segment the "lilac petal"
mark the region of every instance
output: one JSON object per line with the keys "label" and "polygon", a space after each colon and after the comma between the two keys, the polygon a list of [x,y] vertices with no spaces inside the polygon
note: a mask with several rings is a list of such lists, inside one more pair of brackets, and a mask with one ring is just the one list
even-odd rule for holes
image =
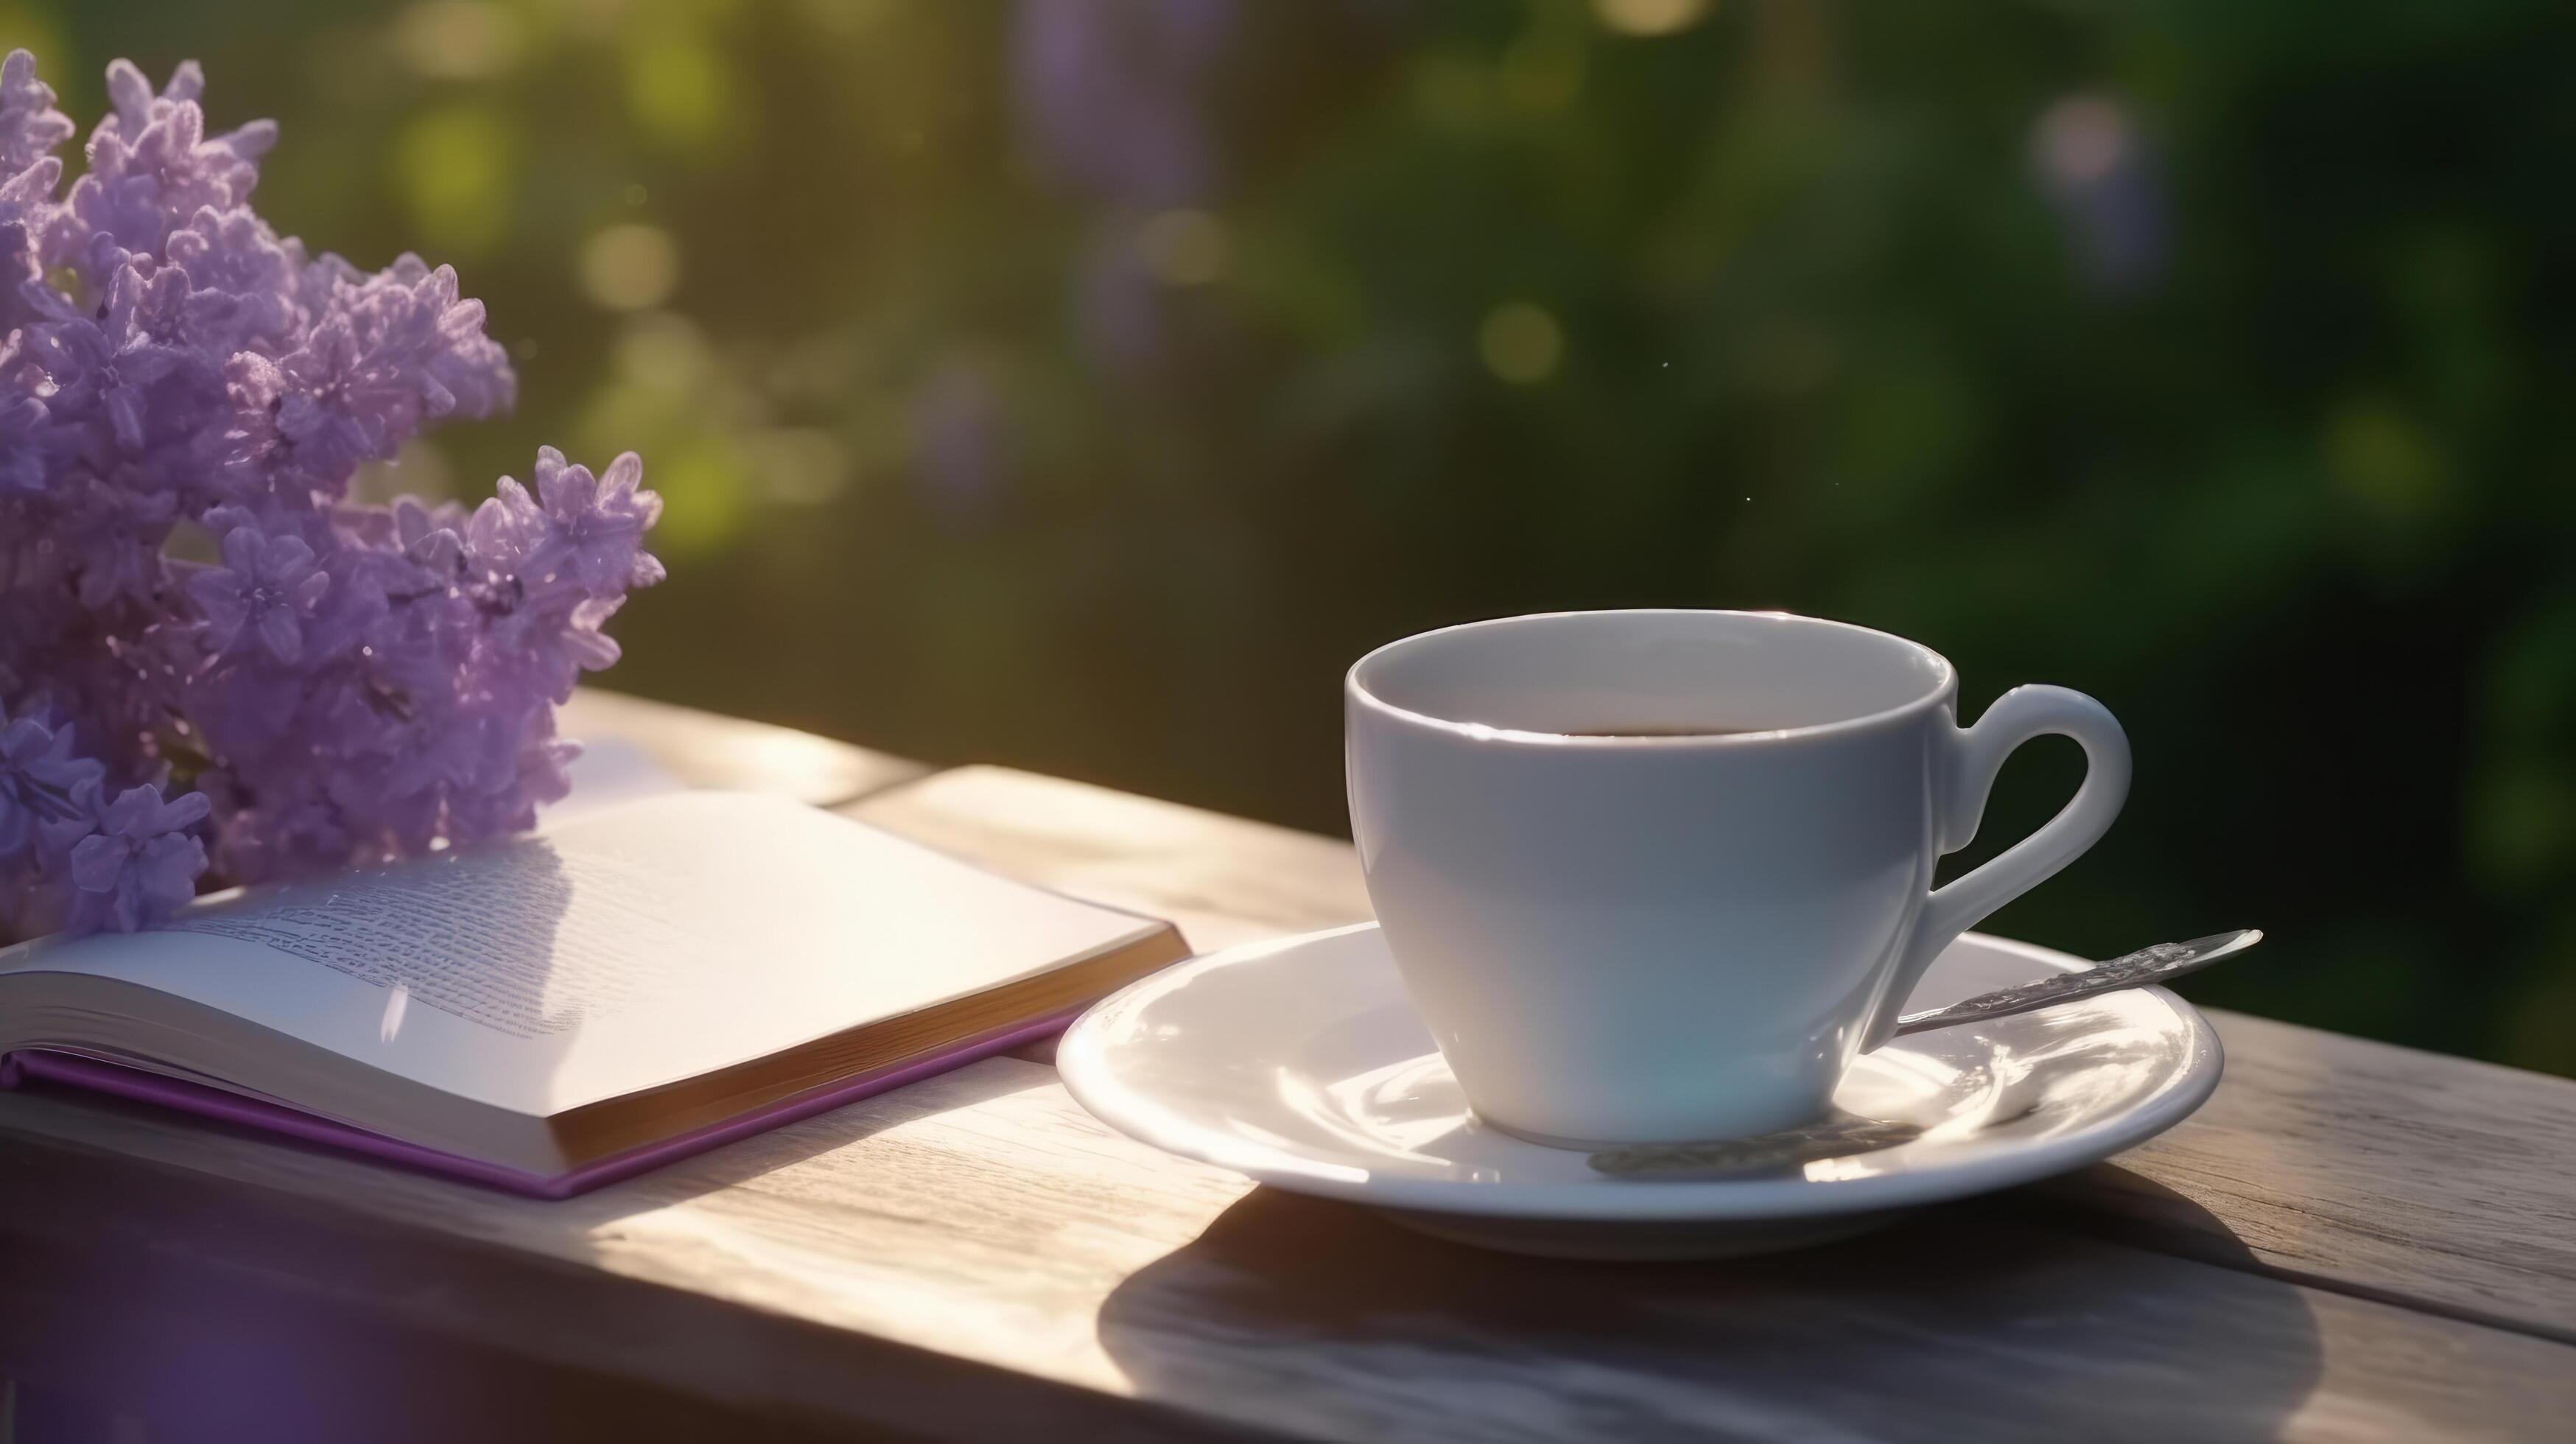
{"label": "lilac petal", "polygon": [[247,618],[248,609],[242,580],[232,573],[219,571],[201,572],[188,580],[188,590],[209,624],[219,647],[237,633]]}
{"label": "lilac petal", "polygon": [[596,480],[588,468],[576,465],[556,468],[551,474],[540,474],[540,492],[546,512],[560,522],[572,522],[588,514],[593,506],[597,489]]}
{"label": "lilac petal", "polygon": [[135,867],[136,881],[143,901],[157,910],[174,909],[194,895],[196,878],[204,871],[207,861],[203,846],[197,839],[175,832],[153,839],[142,850]]}
{"label": "lilac petal", "polygon": [[39,823],[38,828],[41,848],[54,856],[65,856],[73,850],[80,841],[92,835],[95,830],[94,821],[86,816],[47,819]]}
{"label": "lilac petal", "polygon": [[[136,385],[147,386],[159,381],[179,370],[183,363],[182,353],[173,348],[155,345],[133,347],[119,357],[119,374]],[[182,274],[174,269],[162,272],[162,278],[177,278]]]}
{"label": "lilac petal", "polygon": [[260,556],[262,539],[255,529],[246,525],[236,527],[226,533],[220,545],[225,569],[245,578],[255,575]]}
{"label": "lilac petal", "polygon": [[107,925],[110,930],[121,932],[132,932],[138,930],[142,921],[141,897],[130,879],[120,875],[118,884],[108,895],[112,900],[109,908]]}
{"label": "lilac petal", "polygon": [[197,61],[190,59],[179,62],[161,93],[164,99],[176,101],[195,101],[202,96],[204,85],[202,68]]}
{"label": "lilac petal", "polygon": [[158,823],[161,828],[173,831],[194,826],[206,819],[211,810],[211,800],[204,792],[188,792],[169,801],[161,811]]}
{"label": "lilac petal", "polygon": [[583,670],[600,671],[614,664],[622,656],[622,649],[616,641],[602,633],[578,629],[567,630],[563,640],[563,651]]}
{"label": "lilac petal", "polygon": [[292,586],[315,566],[315,556],[311,547],[299,537],[289,534],[271,538],[264,544],[259,564],[259,574],[285,585]]}
{"label": "lilac petal", "polygon": [[106,76],[108,94],[120,125],[127,133],[124,138],[130,143],[147,123],[152,90],[142,71],[129,60],[120,58],[110,63]]}
{"label": "lilac petal", "polygon": [[76,887],[85,892],[104,893],[114,888],[122,874],[129,855],[128,845],[121,839],[98,833],[85,838],[72,848],[69,857],[71,879]]}
{"label": "lilac petal", "polygon": [[31,718],[18,718],[0,727],[0,763],[22,764],[40,755],[53,741],[53,733],[42,724]]}
{"label": "lilac petal", "polygon": [[427,533],[410,545],[409,550],[415,561],[434,575],[445,576],[454,572],[462,561],[463,545],[455,531],[442,528]]}
{"label": "lilac petal", "polygon": [[133,787],[122,791],[101,811],[101,832],[138,839],[158,830],[151,825],[159,810],[160,799],[156,790],[149,787]]}
{"label": "lilac petal", "polygon": [[144,447],[143,420],[137,391],[132,387],[120,386],[106,392],[102,399],[119,444],[129,452],[140,452]]}
{"label": "lilac petal", "polygon": [[291,609],[281,606],[264,609],[255,627],[261,643],[279,663],[290,665],[300,659],[303,651],[303,636],[298,620]]}

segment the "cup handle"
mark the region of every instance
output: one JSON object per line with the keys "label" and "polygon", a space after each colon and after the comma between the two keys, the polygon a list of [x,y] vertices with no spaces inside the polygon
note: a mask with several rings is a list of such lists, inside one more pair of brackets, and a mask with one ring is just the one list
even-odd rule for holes
{"label": "cup handle", "polygon": [[1975,836],[1995,779],[2007,757],[2023,743],[2050,734],[2077,740],[2087,754],[2087,773],[2076,794],[2052,820],[1992,860],[1930,893],[1909,949],[1880,999],[1860,1051],[1873,1050],[1887,1040],[1912,990],[1932,961],[1962,932],[2063,868],[2104,836],[2122,806],[2131,780],[2131,755],[2124,731],[2103,705],[2080,692],[2053,686],[2027,685],[2003,694],[1970,728],[1949,730],[1937,743],[1944,751],[1935,788],[1939,852],[1946,855],[1965,847]]}

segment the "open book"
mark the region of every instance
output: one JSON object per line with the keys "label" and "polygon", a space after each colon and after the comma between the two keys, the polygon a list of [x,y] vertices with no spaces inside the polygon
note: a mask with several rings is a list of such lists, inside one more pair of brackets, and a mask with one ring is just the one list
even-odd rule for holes
{"label": "open book", "polygon": [[1087,1003],[1187,952],[1174,927],[1014,883],[861,824],[790,802],[742,794],[683,791],[601,806],[514,840],[298,883],[201,900],[155,932],[28,943],[0,952],[0,1085],[30,1076],[123,1092],[544,1196],[562,1196],[1060,1029]]}

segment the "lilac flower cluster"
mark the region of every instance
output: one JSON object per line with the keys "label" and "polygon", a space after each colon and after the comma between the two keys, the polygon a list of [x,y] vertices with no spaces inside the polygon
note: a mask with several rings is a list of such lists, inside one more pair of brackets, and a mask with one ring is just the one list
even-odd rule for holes
{"label": "lilac flower cluster", "polygon": [[1135,4],[1022,2],[1016,11],[1010,41],[1022,131],[1040,171],[1100,205],[1073,277],[1078,336],[1088,352],[1112,373],[1145,380],[1173,356],[1167,326],[1172,300],[1139,255],[1140,226],[1154,212],[1206,203],[1226,179],[1209,104],[1219,87],[1222,62],[1243,39],[1243,0],[1148,0]]}
{"label": "lilac flower cluster", "polygon": [[90,134],[85,173],[64,192],[57,148],[74,131],[24,50],[0,64],[0,935],[142,926],[187,899],[205,879],[243,883],[431,849],[531,826],[537,805],[562,796],[573,745],[555,737],[553,711],[582,671],[608,666],[619,653],[600,628],[629,592],[663,576],[641,542],[661,506],[629,453],[598,474],[542,449],[531,490],[506,477],[479,507],[347,504],[351,476],[434,421],[492,414],[513,400],[515,376],[451,271],[406,255],[375,275],[276,235],[247,205],[273,124],[207,135],[197,66],[184,63],[158,96],[130,63],[108,69],[112,112]]}

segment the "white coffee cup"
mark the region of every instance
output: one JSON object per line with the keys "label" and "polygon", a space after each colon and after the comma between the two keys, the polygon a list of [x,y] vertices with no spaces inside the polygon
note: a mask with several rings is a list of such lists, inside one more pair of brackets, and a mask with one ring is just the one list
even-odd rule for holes
{"label": "white coffee cup", "polygon": [[[1961,730],[1951,663],[1921,645],[1862,627],[1779,613],[1641,609],[1512,617],[1427,632],[1369,652],[1345,680],[1350,812],[1371,898],[1406,988],[1481,1119],[1537,1141],[1578,1145],[1717,1139],[1797,1126],[1821,1115],[1851,1058],[1883,1041],[1923,969],[1959,933],[2078,857],[2110,827],[2129,785],[2126,735],[2100,703],[2062,687],[2020,686]],[[1971,841],[1999,766],[2020,743],[2050,733],[2075,738],[2090,764],[2079,792],[2056,818],[1988,863],[1934,890],[1935,862]]]}

